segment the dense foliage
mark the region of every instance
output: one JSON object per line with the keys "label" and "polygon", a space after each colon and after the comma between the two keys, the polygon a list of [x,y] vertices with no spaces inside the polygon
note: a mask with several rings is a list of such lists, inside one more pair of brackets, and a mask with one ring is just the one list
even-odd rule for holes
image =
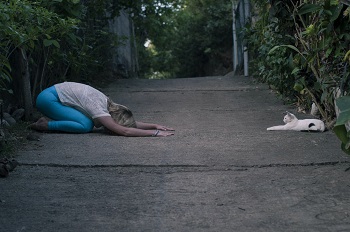
{"label": "dense foliage", "polygon": [[93,78],[98,79],[102,71],[106,72],[112,55],[110,52],[112,47],[118,46],[119,38],[108,31],[108,19],[118,14],[120,9],[127,7],[127,1],[115,1],[111,0],[97,1],[63,0],[56,0],[52,1],[44,0],[33,1],[27,0],[6,0],[0,2],[0,59],[1,63],[0,70],[0,89],[1,99],[10,99],[20,106],[26,108],[26,114],[30,113],[34,99],[41,90],[54,83],[65,80],[71,80],[87,82]]}
{"label": "dense foliage", "polygon": [[344,59],[345,55],[349,50],[350,32],[348,8],[337,1],[333,0],[320,1],[316,0],[307,2],[291,0],[288,1],[272,1],[258,5],[265,11],[261,11],[262,16],[250,29],[249,39],[252,46],[252,51],[259,51],[255,54],[257,59],[253,60],[257,76],[270,84],[282,95],[292,101],[297,101],[300,107],[308,110],[313,102],[317,104],[323,119],[327,121],[334,119],[334,98],[337,88],[343,93],[349,89],[349,73],[346,68],[347,63]]}
{"label": "dense foliage", "polygon": [[[349,81],[350,73],[348,68],[349,62],[350,38],[350,8],[336,0],[313,0],[307,1],[293,0],[283,1],[272,0],[268,1],[256,1],[255,6],[260,18],[248,28],[247,33],[251,50],[254,54],[253,66],[256,71],[255,75],[260,79],[268,83],[286,99],[290,102],[296,102],[300,110],[309,110],[313,102],[320,112],[320,116],[331,129],[334,124],[338,108],[335,104],[335,100],[340,97],[349,94],[350,83]],[[341,103],[343,112],[347,108]]]}
{"label": "dense foliage", "polygon": [[[223,68],[229,69],[231,65],[232,43],[232,5],[231,1],[221,0],[184,0],[180,1],[162,0],[158,4],[142,5],[143,8],[135,21],[137,28],[137,33],[139,41],[140,60],[142,71],[147,76],[153,78],[180,77],[190,77],[208,75],[214,74],[214,69],[223,64]],[[151,42],[149,48],[144,50],[143,45],[148,40]]]}

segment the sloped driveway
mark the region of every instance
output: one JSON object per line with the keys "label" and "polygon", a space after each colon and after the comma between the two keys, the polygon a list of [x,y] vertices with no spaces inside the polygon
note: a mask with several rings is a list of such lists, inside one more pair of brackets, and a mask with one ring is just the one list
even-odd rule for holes
{"label": "sloped driveway", "polygon": [[265,85],[254,83],[250,78],[226,76],[161,80],[117,80],[103,90],[115,101],[130,107],[138,121],[155,122],[176,128],[175,136],[163,138],[131,138],[105,135],[97,132],[85,134],[44,133],[40,141],[32,142],[18,154],[18,160],[21,164],[8,178],[0,179],[0,231],[189,231],[350,231],[349,169],[350,159],[340,149],[340,143],[332,132],[312,133],[285,131],[266,131],[266,127],[282,124],[283,112],[290,110],[302,119],[308,116],[296,113],[294,108],[283,104]]}

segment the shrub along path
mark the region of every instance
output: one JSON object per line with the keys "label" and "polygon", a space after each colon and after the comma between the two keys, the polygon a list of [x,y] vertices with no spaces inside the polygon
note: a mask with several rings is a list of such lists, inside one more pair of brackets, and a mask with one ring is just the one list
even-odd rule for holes
{"label": "shrub along path", "polygon": [[296,113],[292,107],[283,105],[265,85],[255,83],[249,78],[228,76],[162,80],[117,80],[102,90],[114,100],[131,108],[137,120],[163,124],[176,128],[175,136],[163,138],[130,138],[106,135],[99,133],[77,134],[50,133],[42,134],[40,141],[34,141],[17,153],[20,164],[7,178],[0,179],[0,231],[242,231],[321,231],[350,230],[349,208],[350,204],[349,192],[350,158],[340,150],[340,143],[332,132],[316,133],[285,131],[265,131],[268,126],[281,125],[284,111],[289,110],[304,119],[309,116]]}

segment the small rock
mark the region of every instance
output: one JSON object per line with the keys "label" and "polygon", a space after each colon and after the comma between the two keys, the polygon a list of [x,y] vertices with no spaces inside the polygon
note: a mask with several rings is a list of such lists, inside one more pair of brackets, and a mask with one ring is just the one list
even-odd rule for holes
{"label": "small rock", "polygon": [[11,115],[7,113],[3,113],[3,119],[7,121],[10,126],[16,124],[16,121]]}
{"label": "small rock", "polygon": [[25,111],[25,110],[21,108],[16,110],[12,113],[12,117],[17,121],[18,121],[23,118]]}
{"label": "small rock", "polygon": [[4,127],[10,127],[10,124],[4,119],[1,121],[1,125]]}

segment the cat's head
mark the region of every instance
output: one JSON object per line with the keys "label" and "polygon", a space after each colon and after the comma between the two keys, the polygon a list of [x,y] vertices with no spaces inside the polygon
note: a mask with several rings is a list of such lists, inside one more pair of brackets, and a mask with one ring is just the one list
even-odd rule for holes
{"label": "cat's head", "polygon": [[295,120],[297,120],[296,116],[293,114],[287,111],[285,116],[284,117],[283,121],[285,122],[283,123],[287,123],[286,124],[291,122]]}

